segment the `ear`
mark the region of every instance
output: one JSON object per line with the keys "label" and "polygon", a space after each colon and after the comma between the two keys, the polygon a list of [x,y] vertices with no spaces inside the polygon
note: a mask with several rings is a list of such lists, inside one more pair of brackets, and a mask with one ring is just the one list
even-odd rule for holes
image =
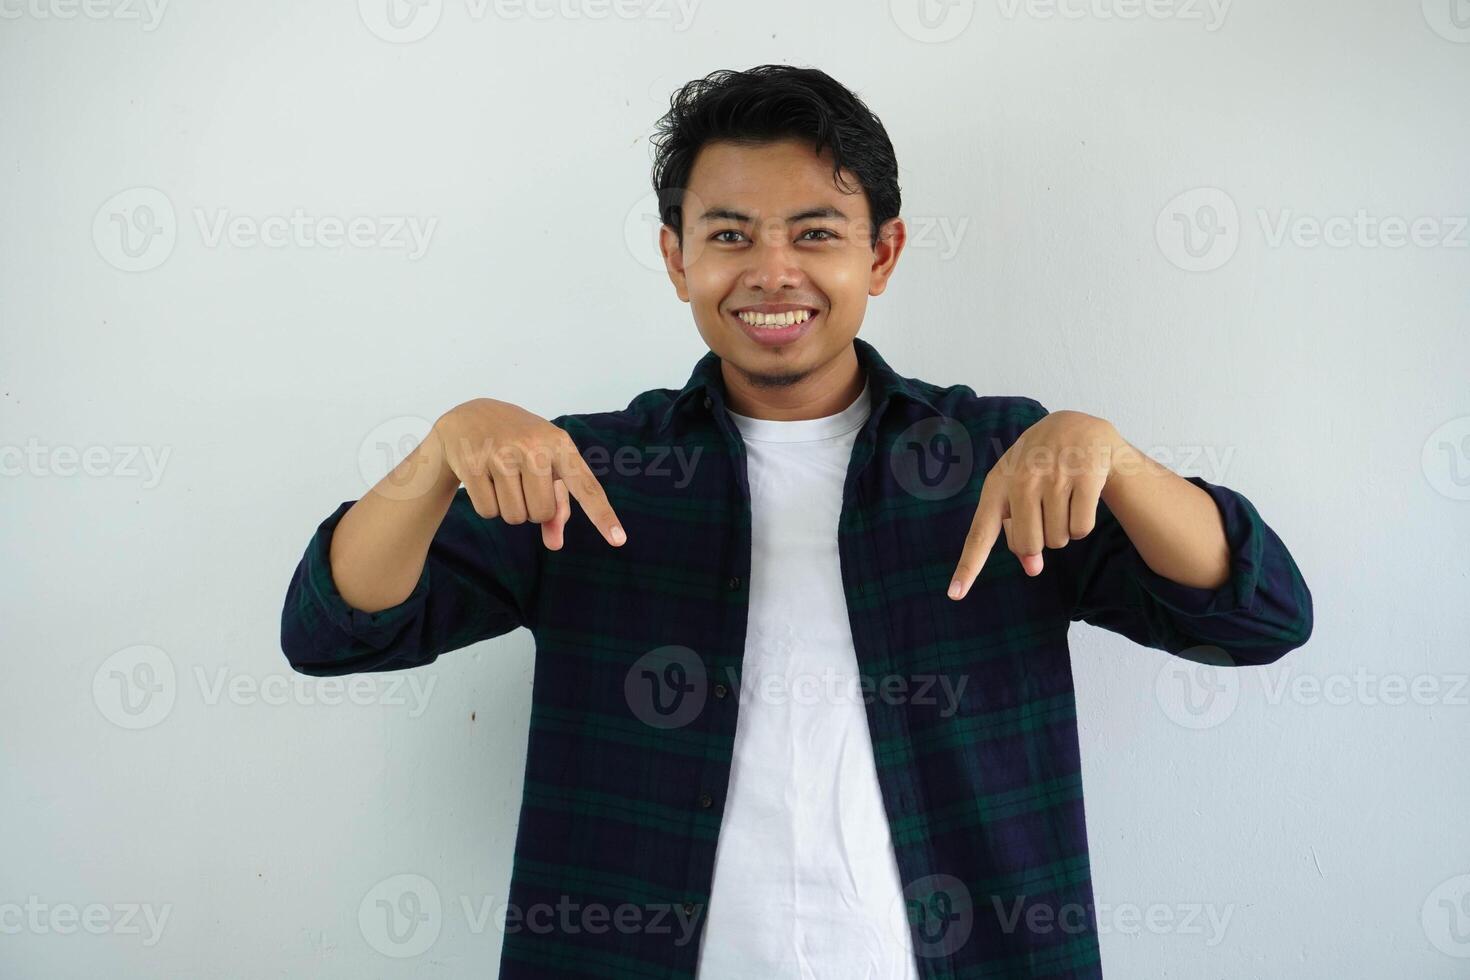
{"label": "ear", "polygon": [[881,295],[886,288],[887,283],[896,266],[899,257],[906,243],[906,226],[900,217],[894,217],[880,226],[878,240],[874,248],[874,261],[870,271],[870,282],[869,295],[874,296]]}
{"label": "ear", "polygon": [[671,227],[666,224],[661,226],[659,236],[659,247],[664,260],[666,270],[679,298],[686,303],[690,301],[685,268],[685,257],[675,232]]}

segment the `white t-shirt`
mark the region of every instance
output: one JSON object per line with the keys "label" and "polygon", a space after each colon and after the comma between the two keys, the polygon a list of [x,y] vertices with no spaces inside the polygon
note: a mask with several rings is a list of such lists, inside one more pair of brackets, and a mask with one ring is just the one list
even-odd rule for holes
{"label": "white t-shirt", "polygon": [[730,784],[720,831],[698,974],[699,980],[918,980],[887,818],[879,787],[840,572],[837,531],[846,474],[857,433],[871,414],[867,384],[860,396],[843,412],[822,418],[794,421],[761,420],[729,412],[745,443],[753,522],[749,613]]}

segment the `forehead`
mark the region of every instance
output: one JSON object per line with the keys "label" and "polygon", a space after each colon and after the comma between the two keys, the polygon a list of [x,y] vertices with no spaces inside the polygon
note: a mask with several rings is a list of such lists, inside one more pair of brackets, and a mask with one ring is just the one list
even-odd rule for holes
{"label": "forehead", "polygon": [[733,207],[751,214],[782,215],[820,204],[829,204],[840,209],[851,219],[867,218],[867,201],[857,177],[848,171],[843,171],[844,189],[834,184],[831,153],[825,148],[819,157],[811,143],[793,139],[752,145],[723,141],[710,142],[701,148],[691,169],[688,189],[703,207],[685,210],[693,219],[706,208]]}

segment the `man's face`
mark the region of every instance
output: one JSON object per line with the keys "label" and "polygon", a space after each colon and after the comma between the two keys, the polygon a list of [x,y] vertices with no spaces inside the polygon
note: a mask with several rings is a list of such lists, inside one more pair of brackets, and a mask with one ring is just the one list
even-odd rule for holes
{"label": "man's face", "polygon": [[[870,243],[871,218],[867,200],[855,176],[844,172],[845,191],[834,184],[830,154],[817,155],[808,143],[790,140],[747,147],[722,141],[705,145],[696,157],[684,198],[682,250],[671,228],[662,228],[660,240],[668,270],[680,298],[691,304],[698,329],[709,348],[754,384],[776,386],[794,384],[845,351],[861,326],[868,296],[882,293],[905,239],[900,218],[886,223],[876,250]],[[747,322],[755,313],[798,314],[787,326]]]}

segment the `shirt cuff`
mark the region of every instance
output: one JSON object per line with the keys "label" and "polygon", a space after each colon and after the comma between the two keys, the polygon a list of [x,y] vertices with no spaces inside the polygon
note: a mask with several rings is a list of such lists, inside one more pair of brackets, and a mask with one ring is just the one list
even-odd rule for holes
{"label": "shirt cuff", "polygon": [[427,561],[412,593],[399,604],[371,613],[351,607],[338,592],[330,570],[330,543],[335,529],[342,517],[356,501],[345,501],[320,524],[308,545],[305,557],[306,584],[309,593],[326,617],[344,632],[376,649],[383,649],[391,643],[406,623],[419,614],[425,605],[429,589],[429,565]]}
{"label": "shirt cuff", "polygon": [[1140,587],[1163,605],[1177,613],[1189,616],[1206,616],[1229,613],[1246,609],[1253,604],[1261,573],[1264,537],[1261,519],[1253,506],[1244,496],[1226,487],[1213,484],[1199,477],[1184,477],[1191,483],[1207,492],[1214,501],[1222,517],[1230,556],[1229,579],[1214,589],[1187,586],[1169,579],[1152,570],[1134,548],[1136,579]]}

